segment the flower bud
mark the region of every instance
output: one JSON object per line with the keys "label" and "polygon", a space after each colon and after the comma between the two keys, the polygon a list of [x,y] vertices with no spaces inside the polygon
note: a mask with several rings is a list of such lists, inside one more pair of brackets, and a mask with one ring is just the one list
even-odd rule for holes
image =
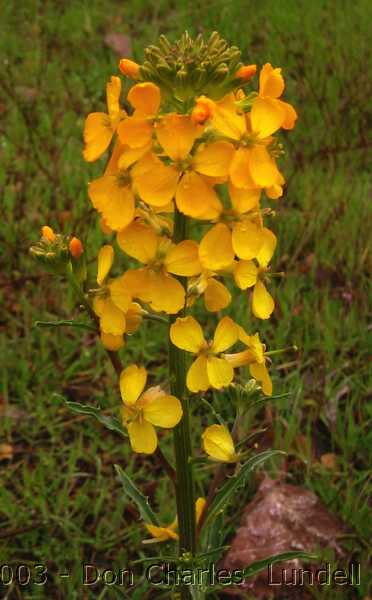
{"label": "flower bud", "polygon": [[76,237],[74,237],[70,240],[69,245],[69,249],[71,254],[73,258],[78,259],[83,254],[84,250],[82,242]]}
{"label": "flower bud", "polygon": [[191,114],[191,120],[196,124],[202,124],[206,121],[213,116],[214,110],[214,102],[205,96],[200,96],[202,97],[197,98],[195,106]]}
{"label": "flower bud", "polygon": [[254,64],[250,64],[252,65],[244,65],[238,69],[238,70],[235,75],[235,77],[244,81],[248,81],[250,79],[255,75],[257,70],[257,66]]}
{"label": "flower bud", "polygon": [[135,80],[139,79],[140,73],[140,66],[135,62],[129,59],[122,58],[119,63],[119,68],[122,73],[126,76],[130,78]]}
{"label": "flower bud", "polygon": [[41,238],[39,242],[33,245],[30,249],[30,253],[38,262],[42,264],[47,271],[57,274],[63,274],[69,261],[69,257],[67,240],[65,236],[59,234],[55,234],[53,230],[48,226],[43,226],[41,230]]}
{"label": "flower bud", "polygon": [[51,242],[55,241],[56,237],[56,235],[51,227],[50,227],[46,225],[41,228],[41,237],[50,242]]}

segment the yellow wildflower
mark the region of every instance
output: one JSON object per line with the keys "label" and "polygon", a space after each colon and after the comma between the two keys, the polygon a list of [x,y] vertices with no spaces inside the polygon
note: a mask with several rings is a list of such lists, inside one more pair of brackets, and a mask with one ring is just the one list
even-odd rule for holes
{"label": "yellow wildflower", "polygon": [[208,311],[213,312],[217,312],[227,307],[231,301],[231,295],[228,289],[222,282],[215,278],[217,274],[214,272],[207,269],[203,269],[202,273],[197,277],[189,280],[188,291],[187,305],[192,306],[194,302],[199,296],[203,295],[205,305]]}
{"label": "yellow wildflower", "polygon": [[118,77],[112,76],[110,82],[107,83],[106,90],[108,114],[101,112],[96,112],[89,114],[85,121],[84,134],[85,147],[83,153],[85,160],[91,162],[97,160],[107,149],[109,145],[121,119],[125,113],[120,108],[119,103],[119,99],[121,91],[121,81]]}
{"label": "yellow wildflower", "polygon": [[132,181],[131,174],[127,167],[121,168],[119,161],[123,150],[121,144],[116,144],[113,153],[103,176],[89,183],[88,190],[88,194],[94,207],[102,216],[104,225],[114,231],[119,231],[127,226],[133,221],[135,214],[135,197],[132,188]]}
{"label": "yellow wildflower", "polygon": [[176,530],[178,526],[177,518],[168,526],[158,526],[151,524],[145,523],[145,527],[154,539],[152,540],[146,540],[145,539],[146,543],[155,542],[162,542],[170,540],[178,540],[179,537],[175,530]]}
{"label": "yellow wildflower", "polygon": [[236,325],[232,319],[228,317],[224,317],[217,326],[212,343],[208,343],[204,338],[202,329],[199,323],[193,317],[189,316],[182,318],[177,318],[176,322],[171,325],[170,330],[170,339],[174,345],[197,356],[188,371],[186,381],[188,389],[192,392],[205,391],[211,387],[218,389],[229,385],[233,379],[233,368],[224,358],[219,356],[223,352],[234,344],[238,338],[238,330]]}
{"label": "yellow wildflower", "polygon": [[130,269],[125,273],[124,278],[135,296],[144,302],[149,303],[152,309],[156,311],[164,311],[170,314],[178,312],[185,305],[185,291],[183,285],[171,275],[190,276],[197,275],[201,270],[198,254],[198,244],[191,240],[186,240],[176,245],[168,238],[160,236],[150,227],[140,222],[136,221],[117,235],[119,247],[130,256],[142,262],[145,266],[139,269]]}
{"label": "yellow wildflower", "polygon": [[285,87],[284,80],[281,73],[281,68],[273,68],[270,63],[266,63],[261,70],[259,80],[259,95],[261,98],[270,99],[273,104],[282,111],[283,117],[281,127],[285,129],[292,129],[294,126],[297,119],[297,114],[292,105],[279,99],[283,92]]}
{"label": "yellow wildflower", "polygon": [[171,201],[174,197],[178,208],[182,213],[195,218],[204,219],[212,219],[217,217],[222,210],[222,204],[212,185],[209,180],[210,177],[227,178],[229,165],[235,149],[229,142],[221,141],[200,145],[194,154],[190,154],[194,144],[202,129],[187,115],[169,114],[162,118],[156,125],[156,135],[159,143],[170,162],[169,166],[163,163],[158,157],[150,153],[137,163],[133,169],[133,176],[136,189],[140,197],[150,205],[159,206],[164,206]]}
{"label": "yellow wildflower", "polygon": [[257,381],[261,383],[262,390],[265,395],[270,396],[272,395],[272,383],[266,364],[265,345],[261,343],[258,332],[250,337],[241,326],[238,326],[239,338],[246,346],[246,350],[238,353],[230,354],[224,354],[225,359],[234,369],[242,366],[249,365],[250,375]]}
{"label": "yellow wildflower", "polygon": [[239,288],[243,290],[254,286],[252,298],[252,312],[257,318],[264,319],[268,319],[271,315],[275,306],[274,300],[267,290],[264,283],[265,276],[268,271],[268,265],[274,253],[277,241],[275,235],[268,228],[263,228],[263,244],[260,250],[256,256],[257,266],[253,260],[242,260],[237,262],[234,268],[234,278]]}
{"label": "yellow wildflower", "polygon": [[[150,540],[145,540],[145,543],[160,542],[171,540],[177,540],[179,536],[176,532],[178,525],[178,521],[177,516],[170,525],[166,526],[158,526],[150,524],[145,523],[145,526],[154,539]],[[195,510],[196,524],[198,524],[205,507],[206,503],[206,499],[202,497],[198,497],[195,503]]]}
{"label": "yellow wildflower", "polygon": [[155,426],[169,429],[175,427],[182,418],[182,407],[180,401],[174,396],[166,394],[159,386],[149,388],[144,392],[147,379],[147,373],[145,368],[132,365],[123,370],[120,376],[120,389],[123,402],[122,414],[123,422],[127,428],[131,445],[134,452],[152,454],[156,449],[158,441]]}
{"label": "yellow wildflower", "polygon": [[120,336],[126,331],[126,315],[132,302],[132,297],[123,276],[113,279],[108,282],[106,281],[113,262],[114,254],[113,248],[109,245],[105,245],[101,249],[98,256],[98,265],[97,282],[100,288],[96,293],[93,302],[93,308],[100,320],[100,329],[105,334],[110,334],[116,336]]}
{"label": "yellow wildflower", "polygon": [[133,149],[139,149],[139,158],[143,153],[147,151],[152,140],[153,131],[155,119],[160,107],[161,99],[160,88],[151,82],[146,82],[137,84],[130,89],[127,97],[128,101],[134,108],[134,113],[122,121],[118,128],[118,135],[121,143]]}
{"label": "yellow wildflower", "polygon": [[237,453],[235,451],[234,443],[230,433],[226,427],[218,424],[215,424],[206,428],[202,435],[203,447],[206,453],[215,460],[229,463],[237,461],[238,457]]}

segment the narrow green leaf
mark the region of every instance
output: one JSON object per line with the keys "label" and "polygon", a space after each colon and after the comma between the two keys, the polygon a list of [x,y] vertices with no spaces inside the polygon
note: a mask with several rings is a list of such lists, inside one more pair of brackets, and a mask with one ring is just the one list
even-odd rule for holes
{"label": "narrow green leaf", "polygon": [[275,456],[284,455],[285,453],[281,451],[267,450],[248,459],[237,474],[229,478],[217,493],[209,508],[204,525],[203,527],[219,513],[224,510],[231,497],[237,490],[239,488],[245,485],[248,476],[251,472],[269,459]]}
{"label": "narrow green leaf", "polygon": [[34,326],[42,328],[49,328],[67,326],[77,328],[84,329],[95,332],[97,331],[95,327],[86,323],[79,322],[72,320],[61,320],[57,321],[35,321]]}
{"label": "narrow green leaf", "polygon": [[249,578],[255,575],[269,566],[277,563],[295,559],[303,559],[309,562],[319,559],[319,557],[315,555],[304,552],[298,551],[289,551],[280,554],[274,555],[258,561],[253,562],[249,566],[244,569],[244,578]]}
{"label": "narrow green leaf", "polygon": [[124,437],[128,437],[126,430],[122,426],[119,420],[115,417],[104,415],[101,410],[93,406],[85,405],[75,402],[65,401],[66,406],[74,413],[94,417],[109,430],[114,431],[118,433]]}
{"label": "narrow green leaf", "polygon": [[124,491],[125,495],[133,501],[136,505],[144,522],[150,523],[156,525],[160,525],[156,515],[152,510],[148,502],[148,500],[136,486],[127,474],[122,470],[120,466],[115,464],[114,467],[118,475],[119,479],[122,484]]}

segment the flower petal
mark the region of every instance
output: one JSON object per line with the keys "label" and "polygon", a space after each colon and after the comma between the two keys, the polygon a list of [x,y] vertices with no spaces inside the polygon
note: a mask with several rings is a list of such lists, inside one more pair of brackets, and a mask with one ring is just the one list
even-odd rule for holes
{"label": "flower petal", "polygon": [[284,90],[285,85],[284,80],[281,74],[281,68],[273,68],[270,63],[266,63],[262,68],[260,72],[259,81],[259,96],[269,96],[272,98],[277,98],[281,96]]}
{"label": "flower petal", "polygon": [[199,259],[199,248],[197,243],[191,240],[185,240],[170,249],[165,258],[164,264],[168,272],[181,276],[187,276],[187,277],[199,274],[201,271],[201,265]]}
{"label": "flower petal", "polygon": [[238,114],[235,103],[235,98],[233,94],[229,94],[215,104],[213,113],[212,126],[225,136],[238,141],[243,136],[246,131],[246,123],[244,114]]}
{"label": "flower petal", "polygon": [[133,406],[137,402],[145,387],[147,379],[147,373],[145,367],[138,367],[137,365],[133,364],[123,370],[120,375],[120,390],[123,403],[129,406]]}
{"label": "flower petal", "polygon": [[191,365],[187,373],[186,379],[186,383],[187,387],[191,392],[196,393],[200,391],[207,391],[210,385],[207,373],[207,361],[206,356],[202,355],[197,357]]}
{"label": "flower petal", "polygon": [[226,316],[219,322],[216,328],[211,350],[215,353],[219,353],[226,350],[234,344],[238,339],[238,329],[236,324],[231,318]]}
{"label": "flower petal", "polygon": [[130,256],[138,260],[144,264],[147,264],[155,258],[158,245],[160,239],[156,234],[153,228],[137,221],[135,221],[118,233],[117,238],[118,244],[123,251]]}
{"label": "flower petal", "polygon": [[256,145],[248,150],[249,154],[249,167],[252,178],[257,185],[263,187],[269,187],[275,184],[280,176],[275,160],[271,157],[268,151],[264,145]]}
{"label": "flower petal", "polygon": [[134,149],[141,148],[147,145],[151,142],[153,126],[147,119],[131,116],[124,119],[118,126],[117,132],[121,143],[129,146],[129,147]]}
{"label": "flower petal", "polygon": [[232,462],[236,457],[234,445],[231,435],[227,428],[222,425],[215,424],[206,428],[202,435],[203,445],[204,450],[208,455],[216,460],[224,462]]}
{"label": "flower petal", "polygon": [[273,232],[267,228],[263,228],[262,232],[263,236],[263,243],[256,257],[261,267],[267,267],[274,253],[277,243],[277,239]]}
{"label": "flower petal", "polygon": [[223,223],[218,223],[210,229],[200,242],[199,253],[200,261],[205,268],[212,270],[219,270],[230,266],[234,259],[234,253],[231,236],[231,232],[227,225]]}
{"label": "flower petal", "polygon": [[124,278],[121,276],[114,279],[109,283],[108,287],[110,292],[110,296],[113,303],[124,312],[126,313],[128,310],[132,300],[131,294]]}
{"label": "flower petal", "polygon": [[272,297],[267,290],[264,284],[259,280],[256,284],[254,288],[252,300],[252,312],[256,317],[264,320],[270,317],[275,307],[274,301]]}
{"label": "flower petal", "polygon": [[97,263],[98,261],[97,278],[97,282],[100,287],[108,274],[112,266],[114,258],[114,251],[112,245],[104,245],[100,250],[98,256]]}
{"label": "flower petal", "polygon": [[252,363],[249,367],[250,372],[252,377],[261,383],[263,393],[268,396],[272,396],[272,382],[269,373],[265,364]]}
{"label": "flower petal", "polygon": [[118,119],[120,115],[120,111],[119,100],[121,92],[121,79],[116,76],[111,76],[110,80],[106,86],[106,92],[107,106],[109,115],[112,122],[114,122]]}
{"label": "flower petal", "polygon": [[150,82],[135,84],[129,91],[127,98],[131,105],[134,107],[136,115],[147,116],[153,116],[159,111],[161,96],[159,87]]}
{"label": "flower petal", "polygon": [[162,118],[157,124],[155,129],[157,138],[164,151],[172,160],[177,161],[185,159],[188,155],[200,130],[200,128],[192,122],[190,117],[186,115],[168,114]]}
{"label": "flower petal", "polygon": [[252,220],[247,219],[235,224],[232,234],[232,246],[236,255],[240,258],[245,260],[249,260],[256,257],[263,243],[263,239],[262,228]]}
{"label": "flower petal", "polygon": [[181,317],[176,319],[175,323],[172,324],[170,328],[170,339],[175,346],[179,348],[195,354],[199,352],[206,344],[201,326],[195,318],[191,316]]}
{"label": "flower petal", "polygon": [[143,415],[145,419],[154,425],[164,428],[173,428],[178,424],[182,417],[183,412],[181,402],[175,396],[163,394],[165,395],[158,396],[153,400],[144,406],[143,411]]}
{"label": "flower petal", "polygon": [[131,447],[134,452],[139,453],[152,454],[156,450],[158,441],[156,432],[152,424],[144,420],[140,421],[136,420],[127,424],[127,426]]}
{"label": "flower petal", "polygon": [[233,367],[224,358],[220,358],[213,356],[209,356],[207,359],[207,372],[209,381],[212,387],[219,389],[228,386],[232,382],[234,375]]}
{"label": "flower petal", "polygon": [[291,104],[278,100],[276,101],[281,104],[280,105],[280,106],[284,112],[285,117],[283,122],[281,126],[284,129],[289,130],[294,128],[297,117],[298,119],[297,113],[293,106]]}
{"label": "flower petal", "polygon": [[229,183],[229,193],[232,205],[237,214],[243,214],[259,206],[259,202],[261,193],[261,188],[253,183],[252,179],[252,187],[242,188],[238,188],[233,185],[233,183]]}
{"label": "flower petal", "polygon": [[225,285],[221,282],[213,278],[209,278],[204,294],[204,299],[205,305],[208,311],[212,312],[216,312],[222,310],[228,306],[231,301],[231,295],[229,291]]}
{"label": "flower petal", "polygon": [[144,312],[141,306],[137,302],[132,302],[126,314],[126,333],[131,334],[135,332],[140,327],[142,320]]}
{"label": "flower petal", "polygon": [[234,154],[234,148],[232,144],[224,141],[220,141],[206,145],[197,151],[192,162],[194,169],[200,173],[208,176],[215,177],[226,176],[229,171],[229,166]]}
{"label": "flower petal", "polygon": [[244,290],[256,284],[258,275],[258,269],[254,262],[250,260],[240,260],[237,264],[234,270],[234,278],[236,283],[240,289]]}
{"label": "flower petal", "polygon": [[259,139],[264,139],[270,136],[280,128],[285,119],[286,114],[280,103],[275,100],[268,97],[263,98],[257,97],[254,102],[250,113],[252,129]]}
{"label": "flower petal", "polygon": [[195,218],[204,218],[204,214],[208,211],[213,210],[222,210],[221,204],[217,195],[212,186],[208,184],[204,178],[196,173],[191,171],[184,174],[177,187],[176,198],[177,207],[182,213]]}
{"label": "flower petal", "polygon": [[241,147],[236,151],[231,162],[229,171],[232,184],[237,188],[248,188],[250,189],[256,185],[257,185],[253,180],[250,171],[250,152],[248,148]]}
{"label": "flower petal", "polygon": [[152,273],[151,287],[150,294],[151,295],[150,304],[151,308],[156,311],[163,311],[169,314],[174,314],[180,311],[184,307],[185,301],[185,291],[182,285],[178,280],[171,276],[163,273]]}
{"label": "flower petal", "polygon": [[85,121],[84,130],[84,137],[85,147],[83,151],[84,159],[89,162],[92,162],[98,159],[107,149],[111,141],[113,134],[113,130],[110,124],[109,118],[107,114],[99,112],[95,112],[88,115]]}
{"label": "flower petal", "polygon": [[198,497],[195,503],[196,522],[198,525],[198,521],[199,522],[203,512],[206,505],[206,499],[203,497]]}
{"label": "flower petal", "polygon": [[101,341],[103,345],[107,350],[116,352],[117,351],[122,347],[123,347],[125,343],[123,335],[114,335],[101,332],[100,337]]}
{"label": "flower petal", "polygon": [[132,170],[133,181],[136,189],[140,197],[146,202],[152,206],[161,207],[166,206],[173,198],[175,194],[179,177],[177,170],[170,166],[165,165],[162,161],[152,154],[148,154],[138,161]]}
{"label": "flower petal", "polygon": [[109,227],[116,231],[118,231],[130,224],[134,217],[135,206],[134,195],[129,186],[120,184],[117,176],[107,175],[93,181],[89,184],[88,193],[94,207],[101,213]]}
{"label": "flower petal", "polygon": [[100,329],[105,333],[115,335],[121,335],[125,332],[126,324],[125,314],[114,304],[110,298],[106,298],[102,307],[102,311],[100,317]]}
{"label": "flower petal", "polygon": [[144,302],[149,302],[151,298],[151,294],[152,278],[151,273],[147,267],[143,268],[137,269],[129,269],[123,274],[123,278],[126,284],[126,285],[132,296],[138,298]]}
{"label": "flower petal", "polygon": [[169,540],[171,539],[176,541],[179,537],[177,533],[173,531],[170,527],[161,527],[150,524],[144,523],[147,529],[154,539],[160,542]]}

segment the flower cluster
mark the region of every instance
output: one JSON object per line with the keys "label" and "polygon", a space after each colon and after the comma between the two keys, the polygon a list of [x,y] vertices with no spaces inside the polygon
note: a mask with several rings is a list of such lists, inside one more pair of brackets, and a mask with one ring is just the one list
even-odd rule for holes
{"label": "flower cluster", "polygon": [[[194,355],[186,380],[188,391],[195,393],[228,387],[234,381],[234,370],[246,365],[265,395],[273,394],[267,355],[258,334],[250,335],[227,315],[220,318],[211,342],[206,341],[201,324],[192,315],[185,315],[201,296],[208,312],[217,313],[227,308],[232,300],[232,289],[248,290],[252,315],[259,319],[268,319],[274,311],[274,301],[266,286],[272,275],[269,265],[276,247],[276,237],[264,220],[273,213],[269,202],[282,197],[285,181],[276,161],[283,151],[276,133],[294,128],[297,116],[293,107],[282,99],[285,85],[281,70],[268,63],[260,69],[258,91],[246,90],[256,72],[256,65],[242,65],[235,49],[229,49],[216,39],[210,39],[208,47],[199,42],[201,54],[215,57],[197,65],[190,42],[185,38],[179,65],[164,39],[158,49],[149,49],[146,62],[141,66],[127,59],[120,60],[120,71],[135,82],[127,94],[125,111],[121,103],[122,82],[118,76],[112,76],[107,86],[107,112],[95,112],[86,117],[84,158],[90,162],[99,159],[112,143],[112,152],[102,176],[90,182],[88,192],[92,205],[100,215],[102,232],[117,239],[117,253],[127,255],[127,269],[118,275],[110,277],[114,256],[113,242],[102,247],[98,255],[97,288],[90,291],[100,327],[102,342],[111,351],[124,345],[124,334],[131,334],[138,328],[144,316],[159,313],[180,316],[172,318],[170,338],[173,345]],[[154,426],[172,428],[181,420],[182,410],[179,400],[155,387],[144,392],[146,373],[143,367],[132,365],[123,371],[120,383],[124,407],[122,413],[134,452],[153,453],[158,445]],[[216,425],[204,433],[203,442],[206,452],[217,460],[235,461],[237,456],[229,433]],[[182,238],[172,235],[176,216],[181,214],[189,224]],[[245,348],[233,353],[225,353],[236,343]],[[186,51],[191,58],[181,63]]]}

